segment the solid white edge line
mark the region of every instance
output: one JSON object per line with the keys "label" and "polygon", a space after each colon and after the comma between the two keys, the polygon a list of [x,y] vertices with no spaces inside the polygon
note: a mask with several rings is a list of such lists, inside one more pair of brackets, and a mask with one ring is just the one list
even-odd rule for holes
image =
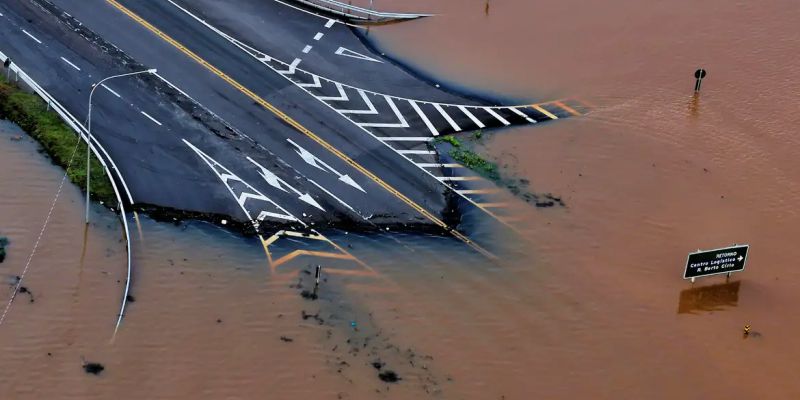
{"label": "solid white edge line", "polygon": [[439,133],[435,128],[431,122],[418,106],[415,101],[409,101],[409,102],[412,107],[420,116],[425,125],[426,125],[433,135],[434,136],[439,136]]}
{"label": "solid white edge line", "polygon": [[160,126],[162,126],[162,123],[161,123],[157,120],[145,112],[144,111],[140,111],[140,113],[152,121]]}
{"label": "solid white edge line", "polygon": [[432,155],[437,154],[436,151],[432,150],[396,150],[401,154],[413,154]]}
{"label": "solid white edge line", "polygon": [[463,166],[459,164],[453,163],[414,163],[417,165],[423,168],[462,168]]}
{"label": "solid white edge line", "polygon": [[360,216],[366,220],[366,218],[365,218],[358,213],[355,209],[335,195],[311,179],[306,179],[322,191],[331,197],[350,210],[354,213]]}
{"label": "solid white edge line", "polygon": [[62,60],[74,68],[79,71],[81,71],[81,69],[76,65],[71,62],[67,59],[63,57],[60,57]]}
{"label": "solid white edge line", "polygon": [[375,136],[377,139],[385,142],[388,141],[422,141],[426,142],[434,140],[433,139],[433,137],[381,137]]}
{"label": "solid white edge line", "polygon": [[28,32],[24,29],[22,29],[22,32],[28,36],[39,44],[42,44],[42,42],[37,38]]}

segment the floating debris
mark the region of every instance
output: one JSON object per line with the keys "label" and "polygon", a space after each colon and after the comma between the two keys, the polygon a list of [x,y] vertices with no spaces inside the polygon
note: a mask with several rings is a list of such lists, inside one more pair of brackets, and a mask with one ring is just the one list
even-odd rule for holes
{"label": "floating debris", "polygon": [[87,362],[85,363],[84,363],[83,367],[86,373],[95,375],[99,375],[105,368],[102,364],[94,362]]}
{"label": "floating debris", "polygon": [[378,376],[382,381],[390,383],[395,383],[401,380],[401,378],[393,371],[389,370],[385,370],[385,371],[379,373]]}

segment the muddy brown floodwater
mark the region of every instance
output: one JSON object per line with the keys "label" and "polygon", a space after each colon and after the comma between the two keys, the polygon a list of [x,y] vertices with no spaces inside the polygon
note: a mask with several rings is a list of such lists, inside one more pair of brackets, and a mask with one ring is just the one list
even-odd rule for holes
{"label": "muddy brown floodwater", "polygon": [[[82,264],[82,200],[77,188],[66,186],[25,282],[36,298],[18,297],[0,331],[0,399],[76,398],[225,399],[283,398],[610,399],[784,399],[800,397],[798,330],[800,326],[800,248],[800,182],[798,94],[800,90],[800,8],[792,1],[658,1],[611,0],[606,2],[491,0],[487,16],[484,0],[376,0],[377,8],[439,12],[437,18],[373,28],[368,33],[379,45],[438,80],[532,101],[571,97],[593,105],[589,116],[499,132],[484,139],[484,152],[500,161],[504,174],[529,179],[533,190],[562,196],[566,208],[535,209],[518,201],[512,205],[527,229],[513,246],[517,255],[494,264],[476,257],[450,241],[433,237],[332,235],[378,271],[377,278],[330,276],[317,302],[300,298],[295,276],[271,275],[259,245],[202,223],[163,224],[141,216],[141,233],[135,233],[134,301],[115,341],[110,343],[124,276],[124,248],[114,216],[96,206]],[[60,171],[36,155],[33,143],[9,140],[12,128],[3,125],[0,140],[0,234],[10,237],[9,257],[0,267],[3,280],[20,273],[60,179]],[[749,267],[726,284],[723,277],[702,278],[693,287],[680,277],[687,252],[734,243],[750,243]],[[709,71],[699,98],[692,100],[693,72],[699,66]],[[82,357],[107,367],[99,376],[83,373]],[[398,383],[381,382],[373,363],[400,375]],[[741,330],[746,323],[757,333],[744,338]]]}

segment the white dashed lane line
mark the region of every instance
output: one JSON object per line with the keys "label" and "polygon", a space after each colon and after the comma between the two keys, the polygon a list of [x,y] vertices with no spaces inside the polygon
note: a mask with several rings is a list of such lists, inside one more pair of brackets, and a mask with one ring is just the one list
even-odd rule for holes
{"label": "white dashed lane line", "polygon": [[71,62],[65,58],[64,57],[60,57],[64,62],[68,64],[74,68],[79,71],[81,71],[81,69],[76,65]]}
{"label": "white dashed lane line", "polygon": [[329,19],[327,23],[325,24],[325,28],[330,28],[334,25],[336,21],[332,19]]}
{"label": "white dashed lane line", "polygon": [[157,120],[145,112],[144,111],[140,111],[140,113],[155,123],[160,126],[162,126],[162,123],[161,123]]}
{"label": "white dashed lane line", "polygon": [[35,41],[39,44],[42,44],[42,42],[37,38],[28,32],[26,30],[22,29],[22,32]]}
{"label": "white dashed lane line", "polygon": [[121,98],[121,95],[114,91],[104,84],[101,84],[102,87],[114,95],[119,98]]}
{"label": "white dashed lane line", "polygon": [[311,45],[307,45],[303,48],[302,52],[305,54],[308,54],[312,48],[312,46]]}
{"label": "white dashed lane line", "polygon": [[313,39],[316,41],[319,41],[324,35],[323,33],[319,32],[317,32]]}

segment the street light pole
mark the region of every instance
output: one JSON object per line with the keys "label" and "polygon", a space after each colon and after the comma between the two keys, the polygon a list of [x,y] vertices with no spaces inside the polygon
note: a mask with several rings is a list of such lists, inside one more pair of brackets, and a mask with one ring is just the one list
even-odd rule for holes
{"label": "street light pole", "polygon": [[[90,93],[87,120],[87,148],[86,171],[87,175],[86,182],[86,224],[89,225],[90,186],[90,160],[91,152],[90,150],[92,137],[91,132],[92,99],[95,89],[107,81],[112,79],[131,76],[146,73],[156,74],[157,70],[155,68],[146,70],[116,75],[107,77],[92,85]],[[110,175],[108,179],[113,179]]]}

